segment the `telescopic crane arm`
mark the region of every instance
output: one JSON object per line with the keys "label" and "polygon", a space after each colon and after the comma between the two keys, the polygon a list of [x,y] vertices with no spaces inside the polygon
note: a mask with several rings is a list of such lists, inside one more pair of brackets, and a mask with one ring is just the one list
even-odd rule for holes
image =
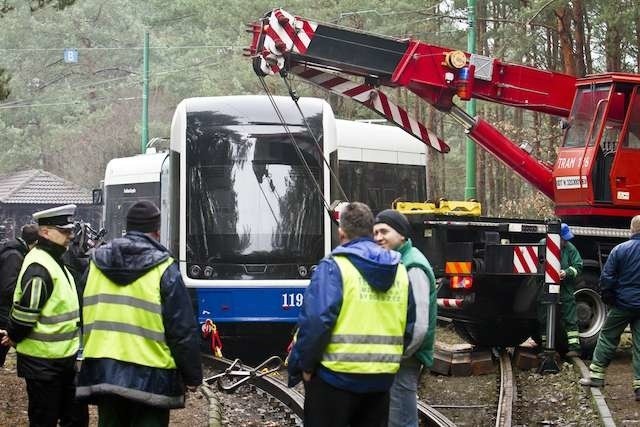
{"label": "telescopic crane arm", "polygon": [[[504,62],[494,59],[428,44],[420,41],[391,38],[315,22],[292,15],[280,9],[274,9],[260,21],[250,25],[253,38],[249,52],[253,59],[254,70],[260,75],[291,73],[325,89],[353,99],[374,110],[439,151],[448,152],[448,147],[424,126],[408,115],[406,111],[390,102],[378,86],[405,87],[439,110],[450,114],[462,124],[470,137],[501,160],[552,200],[554,192],[551,166],[536,159],[482,119],[471,117],[453,103],[454,95],[465,101],[474,98],[565,117],[569,115],[575,92],[575,78],[567,75]],[[364,83],[353,82],[335,72],[364,79]]]}

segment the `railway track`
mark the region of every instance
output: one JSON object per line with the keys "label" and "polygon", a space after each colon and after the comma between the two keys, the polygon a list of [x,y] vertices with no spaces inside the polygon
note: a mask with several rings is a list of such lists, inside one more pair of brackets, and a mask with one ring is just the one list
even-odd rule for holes
{"label": "railway track", "polygon": [[514,378],[513,369],[510,355],[506,349],[502,349],[499,354],[500,382],[498,396],[498,401],[495,427],[510,427],[512,424],[513,409],[516,396],[516,384]]}
{"label": "railway track", "polygon": [[[212,370],[230,375],[235,375],[230,372],[238,372],[243,371],[249,373],[245,375],[236,374],[243,383],[250,385],[251,389],[259,394],[266,393],[269,402],[277,401],[271,405],[276,406],[283,414],[283,418],[287,420],[293,425],[301,425],[303,417],[304,396],[295,389],[289,388],[283,381],[269,375],[259,375],[260,368],[255,369],[227,359],[203,355],[203,364]],[[419,400],[418,405],[418,414],[421,422],[428,426],[441,427],[454,427],[455,423],[451,421],[439,411]],[[218,381],[223,375],[217,374],[205,380],[211,387],[215,387]],[[233,388],[230,382],[219,387]]]}

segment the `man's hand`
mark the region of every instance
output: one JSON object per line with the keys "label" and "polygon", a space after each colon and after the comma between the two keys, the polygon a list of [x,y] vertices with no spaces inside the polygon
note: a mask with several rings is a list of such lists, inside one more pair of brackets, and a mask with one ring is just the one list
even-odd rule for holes
{"label": "man's hand", "polygon": [[4,330],[0,329],[0,345],[10,347],[8,346],[15,347],[15,343],[10,339],[6,330]]}
{"label": "man's hand", "polygon": [[313,374],[312,372],[308,372],[304,371],[303,374],[303,378],[304,382],[309,382],[311,379]]}
{"label": "man's hand", "polygon": [[560,270],[560,279],[563,280],[566,278],[566,271],[564,270]]}

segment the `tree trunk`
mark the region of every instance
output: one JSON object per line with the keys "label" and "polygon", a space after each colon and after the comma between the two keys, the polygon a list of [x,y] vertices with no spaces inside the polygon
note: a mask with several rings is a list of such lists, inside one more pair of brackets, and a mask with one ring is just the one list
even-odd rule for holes
{"label": "tree trunk", "polygon": [[635,9],[634,20],[635,35],[636,47],[635,45],[636,53],[636,65],[635,72],[640,74],[640,10],[637,8]]}
{"label": "tree trunk", "polygon": [[573,0],[573,20],[575,24],[575,29],[574,33],[575,45],[576,72],[576,76],[581,77],[585,76],[586,72],[585,57],[585,44],[584,21],[584,9],[583,0]]}
{"label": "tree trunk", "polygon": [[560,51],[563,68],[563,72],[575,76],[576,74],[576,63],[573,51],[573,42],[571,36],[571,12],[568,6],[555,8],[554,12],[556,17],[557,30],[560,43]]}
{"label": "tree trunk", "polygon": [[585,45],[587,48],[585,50],[585,58],[586,74],[593,74],[593,62],[591,54],[591,49],[587,47],[592,46],[591,45],[592,26],[590,23],[589,18],[587,12],[584,15],[584,22],[586,29],[586,41]]}
{"label": "tree trunk", "polygon": [[618,27],[615,23],[607,23],[606,27],[605,40],[606,64],[606,70],[610,72],[621,71],[622,59],[621,46],[622,34]]}

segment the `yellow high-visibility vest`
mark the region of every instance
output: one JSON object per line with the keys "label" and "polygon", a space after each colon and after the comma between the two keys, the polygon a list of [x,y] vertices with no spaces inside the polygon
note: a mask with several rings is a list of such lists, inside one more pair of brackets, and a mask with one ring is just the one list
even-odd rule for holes
{"label": "yellow high-visibility vest", "polygon": [[378,291],[371,287],[346,256],[334,256],[333,258],[340,269],[343,287],[343,299],[340,312],[333,330],[330,342],[324,353],[321,364],[332,371],[359,374],[392,374],[398,371],[403,351],[403,338],[406,324],[409,284],[407,272],[403,265],[399,263],[393,285],[385,292]]}
{"label": "yellow high-visibility vest", "polygon": [[[75,355],[79,347],[79,304],[74,280],[69,271],[63,267],[45,251],[36,247],[27,253],[17,280],[17,285],[14,292],[14,304],[11,316],[16,319],[31,323],[35,321],[35,325],[29,335],[17,344],[16,351],[21,354],[44,358],[62,358]],[[24,273],[29,266],[35,263],[42,265],[48,272],[53,282],[53,291],[39,313],[35,313],[16,304],[22,299],[23,291],[21,285]],[[41,293],[32,288],[32,297],[39,297]],[[32,286],[42,286],[37,284],[32,282]]]}
{"label": "yellow high-visibility vest", "polygon": [[175,369],[176,365],[165,339],[165,331],[162,319],[162,310],[160,290],[161,277],[167,268],[175,261],[170,257],[128,285],[116,284],[100,271],[92,261],[83,298],[83,318],[84,358],[108,358],[155,368]]}

